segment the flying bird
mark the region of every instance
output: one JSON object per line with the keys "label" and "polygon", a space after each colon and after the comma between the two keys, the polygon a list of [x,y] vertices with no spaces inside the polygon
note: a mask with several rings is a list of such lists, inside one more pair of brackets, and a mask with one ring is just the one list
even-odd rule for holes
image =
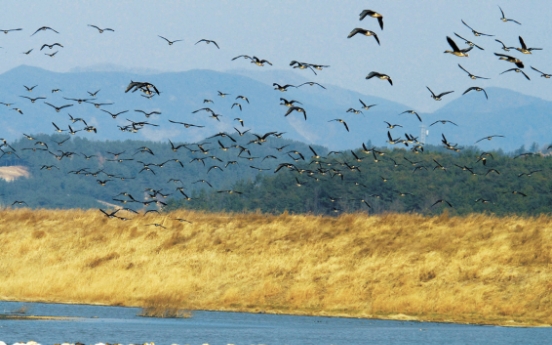
{"label": "flying bird", "polygon": [[469,88],[465,91],[464,91],[463,95],[473,90],[478,91],[478,92],[483,91],[486,97],[487,100],[488,98],[488,96],[486,92],[483,88],[475,86]]}
{"label": "flying bird", "polygon": [[258,57],[254,56],[253,57],[246,55],[240,55],[231,59],[231,61],[233,61],[239,58],[250,59],[252,64],[253,63],[254,63],[259,66],[264,66],[264,63],[267,63],[272,66],[272,63],[267,60],[263,59],[259,59]]}
{"label": "flying bird", "polygon": [[248,104],[250,103],[249,99],[245,96],[241,95],[238,95],[236,98],[236,100],[239,99],[245,100]]}
{"label": "flying bird", "polygon": [[201,42],[205,42],[207,44],[213,43],[218,49],[220,49],[219,45],[213,40],[201,39],[194,44],[196,45]]}
{"label": "flying bird", "polygon": [[501,74],[503,74],[507,72],[514,71],[517,73],[522,73],[528,81],[529,79],[530,81],[530,78],[524,71],[519,68],[513,68],[509,69],[505,71],[500,73]]}
{"label": "flying bird", "polygon": [[372,31],[360,28],[356,28],[352,30],[347,37],[348,38],[350,38],[354,36],[359,33],[360,33],[366,36],[373,36],[379,45],[380,45],[380,41],[376,33]]}
{"label": "flying bird", "polygon": [[465,21],[461,20],[463,24],[471,30],[475,37],[476,36],[489,36],[491,37],[495,35],[486,34],[481,32],[479,32],[470,27]]}
{"label": "flying bird", "polygon": [[0,31],[4,32],[4,34],[7,34],[12,31],[19,31],[23,30],[22,28],[19,28],[15,29],[0,29]]}
{"label": "flying bird", "polygon": [[287,88],[292,87],[296,87],[294,88],[298,87],[290,84],[283,85],[283,86],[279,84],[275,83],[273,83],[274,88],[275,86],[274,90],[277,90],[283,92],[287,91]]}
{"label": "flying bird", "polygon": [[35,85],[31,87],[29,87],[25,85],[23,85],[27,91],[32,92],[30,91],[34,91],[32,90],[38,86],[39,85]]}
{"label": "flying bird", "polygon": [[515,49],[515,47],[508,47],[501,41],[497,39],[494,40],[498,42],[502,45],[502,48],[501,49],[509,53],[510,49]]}
{"label": "flying bird", "polygon": [[104,29],[97,27],[99,26],[88,24],[88,26],[93,28],[97,29],[100,34],[104,32],[105,31],[109,31],[114,32],[114,30],[110,28],[102,28]]}
{"label": "flying bird", "polygon": [[524,66],[523,62],[519,59],[508,55],[496,53],[494,53],[494,55],[499,57],[499,60],[502,60],[516,64],[516,66],[520,68],[524,68]]}
{"label": "flying bird", "polygon": [[303,83],[297,86],[298,87],[305,85],[309,85],[312,86],[316,85],[324,89],[325,89],[327,88],[322,85],[318,83],[314,82],[306,82],[304,83]]}
{"label": "flying bird", "polygon": [[133,111],[143,113],[146,117],[147,118],[148,118],[152,115],[159,115],[162,113],[158,111],[154,111],[148,112],[138,109],[136,109]]}
{"label": "flying bird", "polygon": [[28,205],[25,201],[19,200],[14,201],[11,205],[13,205],[11,206],[18,204],[16,205],[21,205],[23,204]]}
{"label": "flying bird", "polygon": [[166,42],[167,40],[168,45],[172,45],[177,42],[182,41],[184,40],[181,39],[172,41],[162,36],[159,35],[157,36],[165,40]]}
{"label": "flying bird", "polygon": [[53,121],[52,123],[56,130],[56,132],[60,133],[68,130],[63,130],[58,127]]}
{"label": "flying bird", "polygon": [[393,84],[392,80],[389,75],[380,73],[378,72],[372,71],[364,78],[367,79],[372,79],[370,78],[376,77],[382,80],[387,80],[392,86]]}
{"label": "flying bird", "polygon": [[39,97],[33,98],[26,96],[20,96],[21,98],[25,98],[31,101],[31,103],[35,103],[36,101],[37,100],[46,99],[46,97]]}
{"label": "flying bird", "polygon": [[501,16],[500,20],[506,23],[506,22],[510,21],[515,23],[519,25],[521,25],[521,23],[513,19],[506,18],[504,12],[501,8],[502,7],[498,6],[501,12]]}
{"label": "flying bird", "polygon": [[[310,69],[316,76],[317,74],[316,72],[310,63],[295,61],[297,60],[293,60],[290,62],[290,66],[293,66],[293,68],[304,69]],[[323,65],[318,65],[321,66]]]}
{"label": "flying bird", "polygon": [[62,109],[73,106],[73,104],[68,104],[60,106],[59,107],[47,102],[43,102],[46,104],[52,107],[57,111],[55,112],[60,112]]}
{"label": "flying bird", "polygon": [[505,137],[502,135],[489,135],[491,136],[487,136],[476,141],[475,143],[478,143],[484,140],[489,140],[489,142],[492,138],[497,137]]}
{"label": "flying bird", "polygon": [[43,44],[41,48],[39,49],[41,50],[46,47],[49,47],[47,48],[51,49],[56,46],[63,47],[61,48],[65,47],[61,44],[59,43],[54,43],[52,44]]}
{"label": "flying bird", "polygon": [[387,128],[392,129],[396,127],[400,127],[402,127],[400,128],[404,127],[398,124],[392,124],[386,121],[383,122],[387,124]]}
{"label": "flying bird", "polygon": [[364,113],[360,110],[354,109],[355,108],[350,108],[345,112],[349,113],[358,114],[362,114]]}
{"label": "flying bird", "polygon": [[401,114],[408,113],[416,115],[416,116],[421,123],[422,121],[422,120],[418,113],[416,111],[412,110],[406,110],[399,114],[399,115]]}
{"label": "flying bird", "polygon": [[444,202],[445,203],[450,207],[453,207],[451,203],[449,201],[442,199],[440,199],[438,200],[430,206],[432,207],[436,205]]}
{"label": "flying bird", "polygon": [[464,68],[459,64],[458,65],[459,67],[468,74],[469,77],[474,80],[477,79],[489,79],[491,78],[487,78],[478,76],[472,74]]}
{"label": "flying bird", "polygon": [[485,49],[481,47],[459,35],[457,33],[453,33],[456,34],[454,35],[461,39],[467,44],[471,47],[475,47],[481,50],[483,50]]}
{"label": "flying bird", "polygon": [[168,121],[172,123],[181,124],[186,128],[195,127],[199,128],[203,128],[206,126],[203,126],[187,123],[175,121],[169,119]]}
{"label": "flying bird", "polygon": [[443,96],[451,93],[455,91],[449,91],[443,92],[437,95],[428,87],[426,86],[427,89],[431,92],[431,96],[434,100],[439,101],[441,101],[442,97]]}
{"label": "flying bird", "polygon": [[129,91],[136,92],[134,91],[140,90],[146,93],[147,94],[152,94],[154,91],[158,96],[160,93],[156,87],[152,84],[148,82],[135,82],[131,80],[131,81],[125,90],[125,94]]}
{"label": "flying bird", "polygon": [[531,66],[530,66],[533,70],[539,73],[541,73],[541,77],[543,77],[549,79],[550,79],[552,75],[550,74],[545,73]]}
{"label": "flying bird", "polygon": [[362,105],[362,109],[368,110],[373,107],[378,105],[376,104],[366,105],[360,98],[359,101]]}
{"label": "flying bird", "polygon": [[459,49],[456,43],[448,36],[446,37],[447,41],[453,50],[445,50],[444,53],[449,53],[456,56],[461,57],[468,57],[468,52],[474,48],[470,46],[469,48],[463,49]]}
{"label": "flying bird", "polygon": [[292,113],[290,112],[296,111],[300,113],[303,113],[304,118],[306,121],[307,117],[306,110],[304,108],[295,106],[293,106],[289,108],[286,113],[285,116],[287,116]]}
{"label": "flying bird", "polygon": [[378,19],[377,20],[382,31],[384,27],[383,18],[383,17],[380,13],[370,10],[367,9],[362,11],[359,16],[359,20],[361,21],[367,16]]}
{"label": "flying bird", "polygon": [[347,124],[344,120],[340,119],[335,119],[327,121],[329,122],[336,121],[342,123],[345,127],[348,132],[349,132],[349,128]]}
{"label": "flying bird", "polygon": [[284,98],[279,98],[281,99],[279,100],[283,102],[279,104],[285,106],[290,107],[294,106],[294,103],[303,104],[300,102],[295,100],[291,100],[289,101]]}
{"label": "flying bird", "polygon": [[54,32],[59,34],[59,32],[52,28],[47,26],[43,26],[39,28],[30,36],[32,36],[38,32],[41,31],[45,31],[47,30],[54,31]]}
{"label": "flying bird", "polygon": [[444,124],[449,123],[450,123],[456,126],[458,126],[457,124],[449,120],[438,120],[429,125],[432,126],[435,124],[440,123]]}
{"label": "flying bird", "polygon": [[522,37],[520,36],[519,35],[519,40],[521,47],[521,48],[514,47],[516,48],[513,48],[524,54],[532,54],[532,51],[535,50],[542,50],[542,48],[527,48],[527,47]]}
{"label": "flying bird", "polygon": [[96,90],[98,91],[93,92],[87,91],[88,94],[92,97],[96,97],[96,96],[101,89]]}
{"label": "flying bird", "polygon": [[243,131],[240,131],[236,128],[234,126],[234,130],[235,129],[239,136],[243,136],[248,132],[252,129],[250,129],[246,130],[242,132]]}
{"label": "flying bird", "polygon": [[113,119],[116,119],[117,117],[118,116],[125,113],[129,111],[130,110],[126,110],[116,113],[112,113],[106,110],[102,109],[99,109],[102,111],[107,113],[112,116]]}

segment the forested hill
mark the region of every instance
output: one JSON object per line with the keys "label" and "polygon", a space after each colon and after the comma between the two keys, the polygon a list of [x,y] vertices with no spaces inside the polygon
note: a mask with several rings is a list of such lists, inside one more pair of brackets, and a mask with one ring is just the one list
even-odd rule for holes
{"label": "forested hill", "polygon": [[[163,205],[148,204],[153,200],[164,201],[168,198],[181,198],[204,188],[223,189],[231,188],[237,181],[255,179],[257,175],[271,173],[278,163],[290,158],[291,151],[310,153],[307,145],[271,135],[260,145],[250,142],[258,137],[248,132],[242,136],[234,135],[224,137],[218,136],[196,143],[139,141],[135,140],[115,141],[96,141],[77,136],[57,134],[50,135],[25,133],[30,137],[2,144],[0,155],[0,169],[19,167],[18,171],[28,171],[28,177],[23,176],[10,182],[0,178],[0,204],[10,206],[17,200],[25,203],[12,205],[16,207],[26,206],[34,208],[88,208],[105,207],[106,203],[116,205],[130,198],[122,193],[128,193],[140,203],[132,201],[124,205],[137,209],[148,208],[159,208]],[[314,146],[320,153],[327,153],[324,147]],[[162,192],[152,199],[152,190]]]}
{"label": "forested hill", "polygon": [[483,152],[470,147],[453,153],[441,147],[426,147],[425,153],[415,153],[411,150],[399,148],[392,150],[363,149],[335,154],[298,163],[291,160],[280,166],[277,173],[262,176],[255,181],[244,181],[237,184],[231,193],[219,193],[204,189],[193,201],[175,200],[169,203],[168,209],[183,208],[213,211],[254,212],[258,211],[278,214],[283,212],[337,215],[346,212],[382,213],[387,212],[410,212],[426,214],[438,214],[444,212],[461,215],[484,212],[502,215],[512,214],[527,215],[549,214],[552,209],[552,159],[546,154],[520,151],[510,156],[500,152]]}
{"label": "forested hill", "polygon": [[247,132],[242,136],[224,133],[198,143],[134,141],[93,141],[82,137],[58,134],[50,135],[39,134],[2,144],[1,168],[16,166],[29,173],[10,182],[0,179],[0,200],[3,206],[42,208],[93,208],[126,207],[136,211],[149,209],[168,210],[180,207],[213,211],[248,211],[335,214],[357,211],[375,213],[395,211],[404,212],[439,213],[446,209],[453,214],[464,214],[472,212],[490,212],[498,214],[533,214],[549,213],[552,205],[552,164],[547,150],[518,151],[506,154],[500,151],[483,152],[474,147],[444,146],[418,146],[399,144],[393,149],[373,147],[369,141],[356,150],[333,151],[285,139],[285,135]]}

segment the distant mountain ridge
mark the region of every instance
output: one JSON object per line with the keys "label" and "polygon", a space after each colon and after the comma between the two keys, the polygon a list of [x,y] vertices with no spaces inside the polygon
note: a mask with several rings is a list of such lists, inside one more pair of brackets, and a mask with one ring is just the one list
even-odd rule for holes
{"label": "distant mountain ridge", "polygon": [[[290,71],[245,71],[220,72],[205,70],[151,74],[113,71],[118,66],[108,66],[108,71],[87,71],[63,73],[50,72],[36,67],[20,66],[0,75],[0,83],[7,86],[0,90],[0,101],[11,105],[5,108],[0,106],[0,136],[9,141],[21,137],[22,133],[52,133],[55,129],[52,122],[62,129],[82,129],[85,125],[71,122],[69,116],[83,118],[88,124],[97,128],[97,134],[82,132],[75,134],[98,140],[123,140],[127,139],[182,142],[196,142],[219,132],[237,133],[234,127],[241,131],[251,129],[251,133],[284,132],[285,138],[324,146],[331,150],[349,150],[367,142],[380,146],[386,145],[388,130],[394,138],[409,133],[417,138],[424,129],[430,131],[426,142],[439,145],[443,133],[450,142],[465,146],[474,145],[477,140],[493,134],[505,136],[477,144],[482,150],[501,149],[507,152],[536,143],[542,147],[551,141],[547,130],[552,127],[552,102],[500,88],[488,88],[489,100],[481,93],[472,92],[450,102],[431,114],[420,113],[424,123],[419,122],[413,114],[401,114],[408,106],[330,85],[292,87],[286,92],[275,91],[270,82],[297,84],[314,80]],[[162,95],[147,99],[136,93],[124,92],[130,80],[151,82],[160,89]],[[298,111],[284,116],[288,108],[279,104],[281,98],[298,100],[307,113],[307,121]],[[134,134],[120,131],[118,127],[130,124],[128,120],[151,122],[159,127],[148,126]],[[115,103],[97,108],[91,104],[74,102],[63,98],[91,98],[88,92],[99,90],[94,103]],[[219,121],[208,117],[208,111],[192,112],[207,106],[221,116]],[[185,128],[181,125],[170,123],[169,120],[205,126],[204,128]],[[159,111],[163,114],[147,118],[135,110]],[[74,104],[58,113],[44,102],[55,105]],[[449,124],[430,124],[443,118],[457,123],[459,127]],[[114,119],[102,109],[112,112],[129,111]],[[19,96],[46,97],[33,103]],[[359,98],[367,104],[378,104],[369,110],[363,110]],[[389,130],[384,121],[404,126]],[[347,113],[348,108],[361,109],[362,114]],[[333,119],[342,119],[349,125],[349,133],[341,123]],[[23,86],[39,85],[31,92],[26,91]],[[223,98],[218,96],[218,91],[231,94]],[[245,95],[251,103],[235,97]],[[215,103],[204,103],[205,99],[211,99]],[[243,119],[243,128],[236,119]],[[12,108],[22,109],[22,115]],[[52,93],[57,87],[62,91]]]}

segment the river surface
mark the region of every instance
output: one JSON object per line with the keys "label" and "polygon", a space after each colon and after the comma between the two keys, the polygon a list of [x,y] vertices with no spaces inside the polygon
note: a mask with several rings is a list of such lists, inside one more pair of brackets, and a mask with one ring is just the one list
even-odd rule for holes
{"label": "river surface", "polygon": [[153,341],[157,345],[185,344],[196,345],[225,345],[229,344],[242,345],[260,344],[273,345],[323,345],[406,344],[410,345],[445,344],[501,344],[552,344],[552,328],[521,328],[463,325],[439,323],[320,317],[292,316],[225,312],[195,311],[188,319],[163,319],[138,317],[139,308],[8,302],[0,302],[0,313],[7,314],[26,306],[26,315],[42,315],[71,317],[65,320],[0,320],[0,340],[8,344],[33,340],[45,345],[66,342],[82,342],[88,345],[103,342],[127,344],[131,343],[140,344]]}

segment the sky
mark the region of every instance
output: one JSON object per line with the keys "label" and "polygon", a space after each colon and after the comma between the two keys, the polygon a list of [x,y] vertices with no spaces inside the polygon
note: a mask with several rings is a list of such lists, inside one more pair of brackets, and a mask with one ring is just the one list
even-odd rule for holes
{"label": "sky", "polygon": [[[423,112],[430,112],[459,97],[465,89],[471,86],[506,88],[552,101],[552,79],[541,78],[529,65],[552,75],[552,43],[547,33],[552,32],[552,7],[544,1],[485,1],[467,0],[369,1],[294,1],[290,0],[264,1],[52,1],[3,1],[1,29],[23,28],[5,35],[0,32],[0,74],[20,65],[30,65],[58,72],[92,69],[146,70],[163,72],[208,69],[219,71],[246,70],[282,70],[293,71],[321,84],[330,84],[404,104]],[[466,59],[442,53],[450,48],[446,40],[449,35],[462,48],[466,46],[454,33],[474,42],[486,50],[473,49]],[[494,52],[508,54],[523,59],[530,82],[518,73],[500,73],[515,66],[494,56]],[[509,46],[520,47],[518,38],[521,34],[529,47],[543,48],[529,56],[513,50],[504,53],[496,37]],[[315,74],[308,70],[294,70],[288,65],[292,60],[331,66]],[[376,11],[384,15],[384,30],[380,29],[376,19],[368,17],[359,22],[359,14],[364,8]],[[379,36],[381,46],[371,37],[356,35],[348,40],[347,35],[356,27],[372,30]],[[257,66],[242,58],[232,61],[233,57],[244,54],[269,60],[273,65]],[[372,71],[388,74],[393,79],[393,87],[385,81],[364,78]],[[427,86],[437,93],[455,90],[440,102],[432,101]],[[477,31],[495,35],[491,37],[476,37],[461,23],[462,19]],[[492,79],[473,81],[458,67],[458,63],[474,74]],[[500,5],[507,17],[519,21],[522,25],[501,21]],[[40,50],[42,44],[61,43],[64,48]],[[194,44],[201,39],[216,40],[221,50],[210,44]],[[87,24],[111,28],[116,31],[100,33]],[[42,31],[32,35],[41,26],[48,26],[60,32]],[[180,42],[169,45],[159,35]],[[44,55],[59,50],[55,57]],[[22,54],[32,48],[30,55]]]}

